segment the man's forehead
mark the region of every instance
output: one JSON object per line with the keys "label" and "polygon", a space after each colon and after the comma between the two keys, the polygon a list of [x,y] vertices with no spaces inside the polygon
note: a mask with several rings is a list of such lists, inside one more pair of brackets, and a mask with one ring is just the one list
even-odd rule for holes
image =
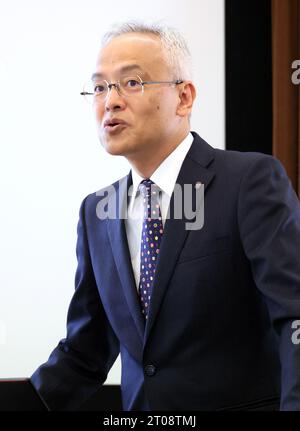
{"label": "man's forehead", "polygon": [[133,75],[138,75],[142,78],[146,79],[150,76],[148,72],[141,65],[132,63],[133,64],[129,63],[128,64],[118,65],[112,70],[101,68],[101,65],[98,65],[97,70],[92,76],[92,80],[101,78],[105,78],[107,74],[113,72],[116,76],[132,74]]}
{"label": "man's forehead", "polygon": [[157,67],[165,65],[165,58],[160,39],[154,35],[147,35],[136,33],[128,33],[130,34],[121,35],[114,38],[103,47],[100,52],[97,59],[97,69],[105,74],[105,69],[113,69],[117,71],[123,69],[134,69],[146,72],[150,68],[154,66]]}

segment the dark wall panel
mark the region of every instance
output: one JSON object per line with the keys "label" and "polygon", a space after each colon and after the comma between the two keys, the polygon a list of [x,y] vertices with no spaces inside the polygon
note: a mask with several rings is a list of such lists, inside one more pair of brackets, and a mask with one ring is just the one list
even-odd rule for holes
{"label": "dark wall panel", "polygon": [[225,0],[225,32],[226,90],[226,148],[233,150],[263,152],[272,155],[272,59],[271,36],[271,0]]}

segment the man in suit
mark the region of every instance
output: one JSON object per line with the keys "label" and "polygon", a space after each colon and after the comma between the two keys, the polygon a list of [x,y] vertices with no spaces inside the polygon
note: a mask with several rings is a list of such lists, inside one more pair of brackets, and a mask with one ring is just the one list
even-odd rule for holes
{"label": "man in suit", "polygon": [[[47,362],[39,367],[30,379],[50,410],[74,410],[101,386],[117,356],[121,352],[122,372],[121,390],[124,410],[210,410],[233,409],[275,409],[279,402],[281,410],[300,410],[300,345],[294,333],[300,314],[300,205],[281,164],[273,157],[255,153],[231,152],[212,148],[195,132],[191,133],[189,120],[196,92],[191,79],[188,50],[182,37],[174,30],[137,24],[125,24],[106,35],[92,80],[92,89],[84,94],[93,99],[101,143],[109,153],[126,157],[132,168],[128,176],[104,190],[88,195],[83,201],[79,213],[77,251],[78,265],[75,280],[75,292],[68,311],[67,335],[52,352]],[[204,184],[204,222],[196,229],[187,227],[188,218],[183,210],[182,217],[176,217],[173,210],[188,203],[196,214],[203,209],[203,202],[197,205],[196,191],[201,189]],[[174,192],[176,184],[182,191],[186,185],[191,185],[190,199],[180,200]]]}

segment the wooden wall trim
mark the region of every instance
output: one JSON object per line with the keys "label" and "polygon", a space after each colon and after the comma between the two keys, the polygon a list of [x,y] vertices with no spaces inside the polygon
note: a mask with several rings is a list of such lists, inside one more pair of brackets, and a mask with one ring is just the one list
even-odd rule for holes
{"label": "wooden wall trim", "polygon": [[293,73],[292,64],[294,60],[300,59],[300,0],[272,0],[272,60],[273,82],[273,154],[280,159],[285,167],[295,189],[299,196],[300,188],[300,172],[299,168],[300,158],[300,121],[299,100],[300,85],[294,85],[291,78]]}

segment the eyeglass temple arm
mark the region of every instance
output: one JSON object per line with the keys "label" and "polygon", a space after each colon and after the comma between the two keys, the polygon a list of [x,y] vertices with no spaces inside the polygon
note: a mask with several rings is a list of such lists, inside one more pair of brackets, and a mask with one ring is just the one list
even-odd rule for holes
{"label": "eyeglass temple arm", "polygon": [[171,81],[142,81],[141,84],[164,84],[162,83],[171,84],[176,84],[176,85],[180,84],[184,82],[183,80],[177,79],[179,80]]}

